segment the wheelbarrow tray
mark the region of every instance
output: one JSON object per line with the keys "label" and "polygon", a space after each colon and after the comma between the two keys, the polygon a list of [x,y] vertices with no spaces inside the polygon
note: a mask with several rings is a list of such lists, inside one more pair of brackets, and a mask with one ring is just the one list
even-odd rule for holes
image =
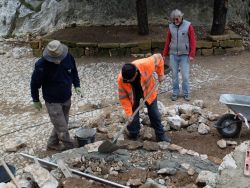
{"label": "wheelbarrow tray", "polygon": [[220,97],[219,101],[224,104],[235,113],[240,113],[244,116],[245,116],[248,122],[250,121],[250,96],[241,95],[231,94],[222,94]]}

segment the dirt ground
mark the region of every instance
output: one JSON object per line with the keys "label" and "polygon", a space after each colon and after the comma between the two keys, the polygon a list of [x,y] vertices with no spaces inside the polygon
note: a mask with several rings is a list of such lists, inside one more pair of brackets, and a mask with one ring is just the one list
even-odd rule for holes
{"label": "dirt ground", "polygon": [[[106,42],[110,43],[117,42],[133,42],[137,41],[150,39],[157,40],[161,40],[166,38],[167,25],[149,25],[149,35],[141,36],[137,34],[138,32],[137,26],[102,26],[80,27],[71,27],[52,33],[45,38],[50,38],[60,40],[74,41],[85,42]],[[208,34],[209,28],[199,26],[195,27],[196,34],[196,38],[199,39],[206,37]]]}
{"label": "dirt ground", "polygon": [[[205,57],[201,56],[196,58],[193,63],[198,64],[205,68],[210,70],[217,76],[214,80],[204,84],[201,89],[195,89],[191,91],[191,95],[192,99],[190,102],[191,104],[193,100],[198,99],[204,100],[207,109],[212,112],[221,115],[227,112],[228,108],[223,104],[219,103],[219,98],[221,94],[229,94],[250,95],[250,76],[249,74],[250,64],[249,60],[250,56],[250,52],[244,52],[237,55],[213,56]],[[218,147],[216,143],[218,140],[222,138],[218,133],[216,129],[211,126],[212,130],[210,134],[202,136],[197,133],[189,133],[184,130],[176,132],[177,131],[169,133],[173,139],[173,143],[182,146],[187,149],[191,149],[200,153],[215,157],[222,158],[234,148],[230,147],[222,150]],[[244,125],[239,138],[230,139],[236,141],[239,143],[245,140],[250,140],[250,132]],[[168,94],[164,94],[159,98],[166,104],[175,104],[168,98],[172,95],[169,92]],[[179,99],[178,102],[184,102],[184,99]]]}

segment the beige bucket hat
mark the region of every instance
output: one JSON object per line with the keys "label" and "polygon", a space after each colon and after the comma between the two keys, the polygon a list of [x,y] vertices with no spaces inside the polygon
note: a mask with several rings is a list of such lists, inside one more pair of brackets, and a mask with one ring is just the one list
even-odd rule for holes
{"label": "beige bucket hat", "polygon": [[60,42],[61,41],[56,40],[52,40],[54,41],[49,42],[47,46],[46,47],[43,52],[43,56],[47,61],[52,62],[59,62],[63,60],[66,56],[68,52],[68,47]]}

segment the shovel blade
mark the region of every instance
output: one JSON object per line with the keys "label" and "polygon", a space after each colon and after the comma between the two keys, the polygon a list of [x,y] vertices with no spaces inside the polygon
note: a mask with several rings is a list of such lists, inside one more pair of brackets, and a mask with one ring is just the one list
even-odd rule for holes
{"label": "shovel blade", "polygon": [[106,140],[108,141],[104,141],[98,148],[98,152],[103,153],[111,153],[119,149],[119,147],[113,142]]}

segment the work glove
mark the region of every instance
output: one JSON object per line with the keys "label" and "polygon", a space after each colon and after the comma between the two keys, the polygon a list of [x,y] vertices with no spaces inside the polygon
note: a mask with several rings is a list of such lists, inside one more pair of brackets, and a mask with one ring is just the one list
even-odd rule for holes
{"label": "work glove", "polygon": [[79,87],[75,87],[75,90],[76,94],[82,97],[83,97],[81,90],[81,88]]}
{"label": "work glove", "polygon": [[36,102],[33,102],[33,104],[34,108],[36,108],[39,112],[42,108],[42,105],[40,101]]}

